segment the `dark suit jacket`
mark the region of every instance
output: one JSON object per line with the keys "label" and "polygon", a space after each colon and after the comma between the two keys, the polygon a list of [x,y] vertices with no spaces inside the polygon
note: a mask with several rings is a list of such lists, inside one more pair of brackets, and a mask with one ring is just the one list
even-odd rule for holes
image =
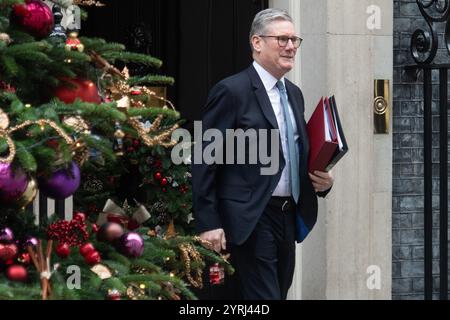
{"label": "dark suit jacket", "polygon": [[[256,225],[280,179],[285,163],[280,142],[278,151],[269,149],[273,152],[279,152],[280,167],[277,173],[269,176],[260,174],[261,164],[227,164],[219,165],[195,164],[195,157],[192,166],[194,215],[197,231],[202,232],[223,227],[228,243],[239,245],[246,241]],[[254,67],[249,68],[220,82],[210,91],[203,118],[203,131],[212,128],[218,129],[225,134],[225,129],[278,129],[277,121],[270,101],[264,86]],[[297,241],[301,242],[312,229],[317,219],[317,197],[307,172],[307,163],[309,148],[309,144],[304,116],[304,100],[301,90],[295,85],[286,79],[286,87],[289,99],[295,118],[300,137],[300,197],[297,210]],[[202,142],[203,150],[210,142]],[[329,191],[317,194],[324,197]]]}

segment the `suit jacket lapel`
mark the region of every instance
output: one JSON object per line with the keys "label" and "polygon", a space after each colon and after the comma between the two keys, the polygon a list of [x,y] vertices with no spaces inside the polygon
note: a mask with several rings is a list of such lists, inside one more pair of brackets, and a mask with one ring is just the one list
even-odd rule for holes
{"label": "suit jacket lapel", "polygon": [[253,66],[248,67],[248,73],[253,86],[255,90],[255,94],[257,98],[259,104],[265,117],[274,129],[279,129],[277,121],[270,100],[268,96],[265,88],[259,76]]}

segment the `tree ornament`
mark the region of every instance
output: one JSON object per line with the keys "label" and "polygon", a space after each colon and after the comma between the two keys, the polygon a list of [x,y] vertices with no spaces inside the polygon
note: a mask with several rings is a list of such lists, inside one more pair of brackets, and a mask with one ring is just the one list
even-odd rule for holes
{"label": "tree ornament", "polygon": [[128,230],[135,230],[137,229],[142,225],[139,223],[135,220],[131,218],[128,222],[127,227]]}
{"label": "tree ornament", "polygon": [[10,266],[9,266],[6,272],[6,276],[9,280],[14,281],[20,282],[24,282],[27,280],[28,274],[28,273],[25,267],[21,265],[12,265]]}
{"label": "tree ornament", "polygon": [[15,24],[21,27],[26,31],[35,37],[39,39],[45,38],[49,35],[52,30],[54,24],[54,20],[52,12],[47,4],[42,1],[38,0],[25,0],[25,4],[18,4],[13,6],[13,10],[11,18],[11,21]]}
{"label": "tree ornament", "polygon": [[10,37],[7,33],[0,33],[0,41],[4,42],[7,45],[9,45],[12,41]]}
{"label": "tree ornament", "polygon": [[18,254],[18,250],[17,245],[13,243],[7,244],[1,244],[0,242],[0,261],[6,262],[6,261],[14,259],[17,255]]}
{"label": "tree ornament", "polygon": [[109,289],[107,295],[107,300],[121,300],[121,296],[120,292],[116,289]]}
{"label": "tree ornament", "polygon": [[68,168],[61,169],[53,173],[50,178],[46,178],[42,177],[38,179],[39,187],[40,191],[48,197],[53,199],[62,200],[70,196],[75,193],[78,188],[80,184],[80,170],[78,166],[75,162],[72,162]]}
{"label": "tree ornament", "polygon": [[89,237],[87,230],[87,226],[85,221],[82,221],[73,219],[72,221],[61,220],[51,224],[47,230],[47,235],[49,239],[57,240],[60,243],[66,243],[70,246],[79,246],[86,242]]}
{"label": "tree ornament", "polygon": [[203,272],[201,268],[196,269],[194,278],[191,273],[192,272],[191,267],[191,259],[202,265],[203,260],[201,255],[192,244],[188,243],[186,244],[181,244],[179,247],[181,255],[181,258],[184,264],[184,272],[189,282],[196,288],[203,288],[203,284],[202,275]]}
{"label": "tree ornament", "polygon": [[68,257],[70,253],[70,246],[66,243],[60,243],[56,248],[56,253],[60,258],[64,259]]}
{"label": "tree ornament", "polygon": [[38,191],[37,182],[35,178],[31,177],[25,190],[23,194],[17,199],[16,204],[17,207],[23,208],[27,207],[30,203],[32,203],[36,196]]}
{"label": "tree ornament", "polygon": [[120,224],[112,222],[107,222],[102,225],[99,229],[97,233],[97,240],[101,242],[106,242],[111,243],[118,239],[123,235],[124,231],[123,227]]}
{"label": "tree ornament", "polygon": [[36,247],[38,245],[38,241],[37,238],[33,237],[29,237],[25,240],[24,247],[26,248],[30,246],[31,247]]}
{"label": "tree ornament", "polygon": [[93,233],[97,233],[99,229],[98,225],[96,224],[92,224],[91,227],[91,229]]}
{"label": "tree ornament", "polygon": [[56,4],[54,4],[52,8],[52,11],[54,19],[54,26],[49,38],[54,39],[58,41],[65,42],[67,38],[65,29],[61,24],[63,17],[60,6]]}
{"label": "tree ornament", "polygon": [[88,242],[79,247],[80,254],[84,257],[85,257],[89,254],[94,251],[96,251],[93,245],[93,244]]}
{"label": "tree ornament", "polygon": [[103,182],[95,177],[96,176],[88,176],[85,180],[82,187],[86,192],[95,193],[101,192],[104,189]]}
{"label": "tree ornament", "polygon": [[13,169],[12,164],[0,162],[0,204],[10,205],[19,199],[26,189],[28,181],[27,177],[21,169]]}
{"label": "tree ornament", "polygon": [[6,227],[7,228],[0,229],[0,243],[7,244],[12,243],[14,240],[14,235],[11,229]]}
{"label": "tree ornament", "polygon": [[113,149],[114,153],[118,156],[123,156],[123,138],[125,137],[125,133],[122,130],[120,123],[116,121],[115,124],[115,130],[114,137],[115,137],[113,145]]}
{"label": "tree ornament", "polygon": [[30,256],[29,254],[24,252],[25,253],[21,253],[17,259],[17,261],[25,265],[29,265],[29,264],[31,260]]}
{"label": "tree ornament", "polygon": [[68,51],[74,51],[83,52],[84,50],[84,46],[78,38],[78,31],[74,30],[70,32],[69,35],[68,39],[66,41],[65,49]]}
{"label": "tree ornament", "polygon": [[90,268],[90,270],[94,273],[97,274],[99,278],[103,280],[108,279],[112,277],[112,273],[110,269],[107,267],[101,264],[97,264]]}
{"label": "tree ornament", "polygon": [[83,222],[86,221],[86,216],[85,214],[81,212],[78,212],[73,215],[73,219],[78,220]]}
{"label": "tree ornament", "polygon": [[166,186],[168,184],[168,180],[166,178],[162,178],[160,183],[162,187],[163,186]]}
{"label": "tree ornament", "polygon": [[90,252],[85,256],[84,257],[85,261],[87,264],[92,266],[97,264],[101,262],[101,258],[99,252],[95,250]]}
{"label": "tree ornament", "polygon": [[119,239],[117,243],[117,248],[120,253],[130,258],[135,258],[139,257],[143,254],[144,248],[144,241],[141,235],[137,233],[133,232],[128,232],[123,235]]}
{"label": "tree ornament", "polygon": [[50,280],[52,273],[50,269],[50,263],[51,255],[53,247],[53,240],[49,239],[47,243],[47,247],[44,256],[44,249],[43,251],[42,241],[38,240],[37,250],[32,246],[28,246],[27,250],[36,269],[40,276],[41,281],[41,285],[42,299],[45,300],[47,299],[48,295],[51,291],[51,287]]}
{"label": "tree ornament", "polygon": [[85,79],[77,78],[63,78],[62,80],[67,83],[62,83],[55,91],[55,96],[65,103],[69,104],[73,103],[77,98],[84,102],[93,103],[97,104],[101,103],[101,99],[98,92],[98,89],[94,82]]}
{"label": "tree ornament", "polygon": [[156,172],[154,175],[155,180],[159,180],[158,181],[162,180],[162,174],[160,172]]}
{"label": "tree ornament", "polygon": [[223,284],[225,275],[223,267],[218,264],[220,263],[215,263],[210,267],[209,272],[209,278],[210,284],[215,285]]}

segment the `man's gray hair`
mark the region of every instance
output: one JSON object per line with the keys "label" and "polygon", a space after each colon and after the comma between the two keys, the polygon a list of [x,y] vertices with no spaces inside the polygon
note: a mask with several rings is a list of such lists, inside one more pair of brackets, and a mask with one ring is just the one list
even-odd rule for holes
{"label": "man's gray hair", "polygon": [[252,37],[255,35],[262,35],[266,33],[267,27],[269,24],[275,21],[286,21],[293,22],[292,17],[285,11],[280,9],[271,8],[263,10],[257,13],[253,21],[250,32],[250,46],[253,52],[254,49],[252,43]]}

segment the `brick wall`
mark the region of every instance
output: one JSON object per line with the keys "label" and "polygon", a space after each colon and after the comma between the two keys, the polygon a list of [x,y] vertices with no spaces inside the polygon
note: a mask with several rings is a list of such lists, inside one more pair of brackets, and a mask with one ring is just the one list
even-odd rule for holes
{"label": "brick wall", "polygon": [[[428,31],[426,23],[420,13],[415,0],[394,0],[394,64],[393,119],[393,235],[393,282],[392,295],[393,299],[424,299],[424,245],[423,215],[424,203],[423,192],[424,188],[423,175],[424,170],[423,159],[423,89],[421,76],[415,82],[407,78],[403,70],[403,65],[414,64],[409,50],[412,33],[419,27]],[[433,224],[435,228],[433,236],[434,246],[433,251],[433,273],[438,274],[439,255],[438,238],[439,218],[438,214],[439,204],[439,184],[437,178],[433,183]],[[433,130],[439,130],[439,118],[437,112],[439,90],[437,84],[438,72],[433,74]],[[437,132],[433,134],[433,176],[439,176],[439,136]],[[450,62],[450,57],[444,48],[442,32],[439,32],[439,48],[435,63]],[[434,278],[434,289],[437,294],[439,286],[439,277]],[[444,24],[439,25],[440,30],[444,29]]]}

